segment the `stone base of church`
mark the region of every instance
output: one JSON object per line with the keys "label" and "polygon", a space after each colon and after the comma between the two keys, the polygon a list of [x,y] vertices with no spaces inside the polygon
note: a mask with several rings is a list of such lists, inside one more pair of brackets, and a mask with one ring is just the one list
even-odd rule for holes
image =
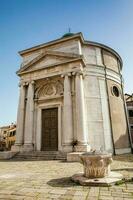
{"label": "stone base of church", "polygon": [[30,152],[34,150],[33,148],[33,144],[24,144],[21,149],[21,152]]}
{"label": "stone base of church", "polygon": [[62,146],[62,150],[61,151],[65,153],[72,152],[73,152],[73,148],[72,145],[68,144],[69,145],[65,144]]}
{"label": "stone base of church", "polygon": [[12,152],[20,152],[22,148],[22,144],[16,144],[12,146],[11,149]]}
{"label": "stone base of church", "polygon": [[12,152],[30,152],[34,150],[33,148],[33,144],[27,144],[21,145],[23,144],[16,144],[12,146],[11,149]]}
{"label": "stone base of church", "polygon": [[70,162],[80,162],[80,155],[81,155],[86,152],[89,152],[91,149],[92,148],[88,145],[76,145],[74,148],[74,152],[67,153],[67,161]]}
{"label": "stone base of church", "polygon": [[115,149],[116,156],[117,155],[124,154],[131,153],[131,148],[123,148],[121,149]]}
{"label": "stone base of church", "polygon": [[70,152],[72,153],[67,153],[67,161],[70,162],[80,162],[80,156],[85,152]]}
{"label": "stone base of church", "polygon": [[18,152],[16,151],[2,151],[4,152],[0,152],[0,160],[6,160],[10,159],[15,156]]}
{"label": "stone base of church", "polygon": [[74,148],[75,152],[86,152],[90,151],[91,147],[89,145],[85,144],[81,145],[83,144],[79,145],[76,145]]}

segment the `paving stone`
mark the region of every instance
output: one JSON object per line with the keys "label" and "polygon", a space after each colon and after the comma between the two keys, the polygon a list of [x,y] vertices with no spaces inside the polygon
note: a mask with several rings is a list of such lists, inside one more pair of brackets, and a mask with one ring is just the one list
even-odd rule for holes
{"label": "paving stone", "polygon": [[109,187],[102,187],[101,186],[100,191],[109,191]]}
{"label": "paving stone", "polygon": [[88,197],[84,200],[99,200],[99,197]]}
{"label": "paving stone", "polygon": [[114,200],[113,197],[109,196],[111,197],[105,196],[101,196],[97,199],[102,200]]}
{"label": "paving stone", "polygon": [[[62,199],[66,200],[68,199],[72,199],[98,200],[128,200],[133,199],[133,183],[128,183],[120,185],[114,185],[111,187],[86,187],[78,185],[72,182],[70,177],[74,174],[79,172],[83,170],[81,163],[69,163],[57,161],[23,161],[19,162],[11,161],[7,161],[5,162],[0,162],[1,169],[0,172],[0,199],[5,200],[23,200],[21,199],[28,200],[41,200]],[[133,177],[133,171],[129,170],[123,170],[119,171],[118,169],[125,169],[132,168],[133,164],[133,155],[125,156],[117,156],[111,167],[113,169],[117,169],[118,173],[122,172],[124,176]]]}
{"label": "paving stone", "polygon": [[74,195],[77,196],[87,196],[88,192],[80,191],[76,191]]}
{"label": "paving stone", "polygon": [[109,196],[111,196],[111,191],[100,191],[100,195]]}
{"label": "paving stone", "polygon": [[123,193],[121,192],[112,192],[111,196],[114,197],[123,197]]}
{"label": "paving stone", "polygon": [[59,189],[61,190],[57,189],[59,190],[54,190],[50,191],[50,194],[61,194],[59,195],[65,194],[67,190],[65,190]]}
{"label": "paving stone", "polygon": [[[74,198],[74,196],[72,195],[61,195],[59,198],[59,200],[73,200]],[[75,197],[77,198],[79,197]],[[79,199],[77,199],[77,200],[78,200]]]}

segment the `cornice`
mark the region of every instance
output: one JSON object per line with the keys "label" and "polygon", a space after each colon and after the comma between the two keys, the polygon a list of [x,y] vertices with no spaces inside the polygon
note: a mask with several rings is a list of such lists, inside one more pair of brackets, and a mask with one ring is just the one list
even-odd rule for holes
{"label": "cornice", "polygon": [[78,57],[80,58],[76,58],[63,62],[57,63],[43,67],[36,69],[25,71],[21,71],[23,72],[19,71],[15,72],[18,74],[16,75],[22,76],[20,75],[26,74],[37,71],[43,70],[49,68],[58,66],[63,65],[65,65],[76,62],[81,62],[84,68],[86,66],[85,62],[82,57]]}

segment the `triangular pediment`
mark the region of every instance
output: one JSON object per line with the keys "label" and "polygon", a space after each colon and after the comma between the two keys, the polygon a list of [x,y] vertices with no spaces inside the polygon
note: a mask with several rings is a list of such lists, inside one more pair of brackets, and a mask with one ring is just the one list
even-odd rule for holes
{"label": "triangular pediment", "polygon": [[33,71],[38,69],[43,68],[50,66],[53,66],[61,63],[66,62],[68,61],[79,57],[79,55],[75,54],[65,53],[54,51],[49,51],[45,52],[40,54],[40,55],[35,57],[35,58],[24,65],[20,69],[18,72],[18,73],[32,71],[33,69]]}

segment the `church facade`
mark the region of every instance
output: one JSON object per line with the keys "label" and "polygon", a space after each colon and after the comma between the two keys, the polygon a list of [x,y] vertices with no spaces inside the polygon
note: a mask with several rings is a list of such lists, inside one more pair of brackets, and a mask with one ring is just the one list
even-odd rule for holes
{"label": "church facade", "polygon": [[66,153],[73,151],[73,145],[76,144],[75,151],[81,152],[88,151],[91,149],[102,149],[117,154],[130,152],[130,136],[128,128],[123,90],[123,81],[121,73],[122,69],[122,61],[120,56],[112,49],[104,45],[97,43],[84,40],[82,33],[64,35],[62,38],[24,50],[19,52],[23,60],[20,68],[17,73],[20,78],[20,93],[18,109],[16,142],[12,150],[21,151],[57,151]]}

